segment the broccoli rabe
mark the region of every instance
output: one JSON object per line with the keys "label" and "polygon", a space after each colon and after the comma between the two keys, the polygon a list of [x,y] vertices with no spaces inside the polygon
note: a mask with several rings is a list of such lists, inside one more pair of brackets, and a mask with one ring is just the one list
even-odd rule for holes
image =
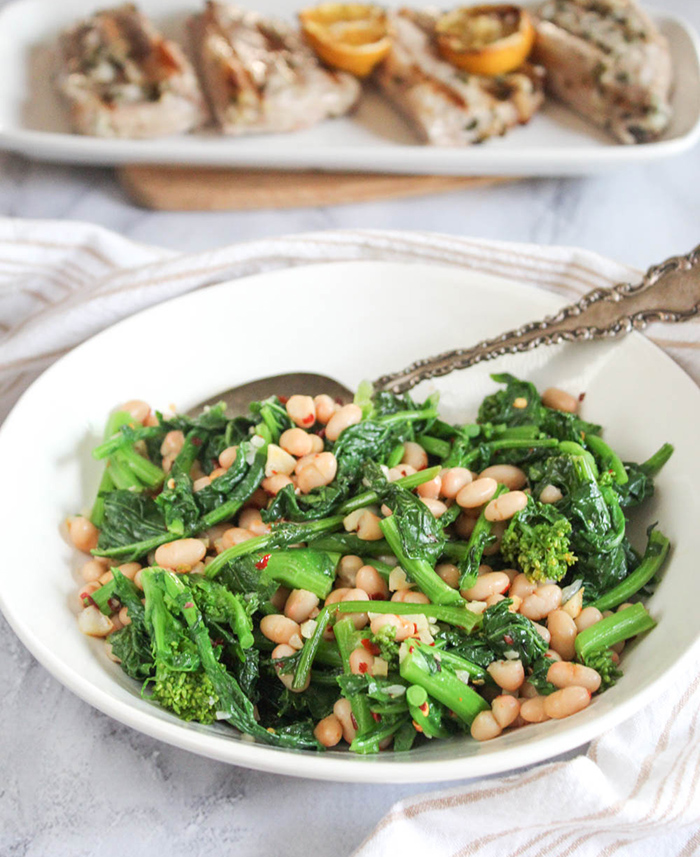
{"label": "broccoli rabe", "polygon": [[185,721],[194,720],[208,725],[216,721],[216,713],[219,699],[210,680],[204,672],[178,672],[159,667],[155,680],[150,686],[152,699]]}
{"label": "broccoli rabe", "polygon": [[571,549],[570,537],[572,532],[572,525],[553,505],[541,503],[530,498],[527,507],[513,517],[502,539],[501,552],[504,559],[516,565],[533,582],[561,580],[577,560]]}
{"label": "broccoli rabe", "polygon": [[582,659],[584,665],[589,667],[597,671],[601,677],[600,691],[602,692],[615,684],[618,678],[622,677],[622,671],[618,668],[613,659],[612,651],[609,649],[599,649],[592,652]]}

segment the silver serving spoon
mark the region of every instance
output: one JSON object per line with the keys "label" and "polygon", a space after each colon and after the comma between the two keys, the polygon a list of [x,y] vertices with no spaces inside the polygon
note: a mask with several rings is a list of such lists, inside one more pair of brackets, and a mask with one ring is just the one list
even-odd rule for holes
{"label": "silver serving spoon", "polygon": [[[374,381],[374,389],[399,393],[406,392],[422,381],[447,374],[505,354],[531,350],[541,345],[551,345],[566,341],[588,341],[619,337],[633,330],[642,330],[652,322],[682,322],[697,316],[700,311],[700,245],[687,255],[671,258],[659,265],[651,267],[639,284],[620,284],[610,288],[595,289],[585,294],[579,301],[540,321],[535,321],[468,348],[449,351],[436,356],[422,359],[399,371],[385,375]],[[232,415],[246,413],[250,402],[262,400],[274,395],[281,396],[326,394],[344,401],[352,400],[353,392],[335,380],[324,375],[309,373],[288,373],[260,379],[232,388],[205,401],[191,411],[197,413],[205,406],[212,406],[223,401]]]}

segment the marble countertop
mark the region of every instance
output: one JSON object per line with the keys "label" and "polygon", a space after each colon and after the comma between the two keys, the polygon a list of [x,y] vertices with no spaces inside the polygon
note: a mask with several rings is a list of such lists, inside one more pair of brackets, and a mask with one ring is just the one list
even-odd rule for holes
{"label": "marble countertop", "polygon": [[[254,772],[203,759],[141,735],[94,710],[63,687],[32,658],[0,616],[0,856],[151,854],[165,849],[171,857],[237,853],[245,857],[269,855],[350,854],[395,800],[436,786],[370,786],[315,783]],[[85,220],[105,226],[136,240],[191,252],[238,241],[310,230],[357,227],[426,230],[514,241],[579,245],[641,268],[700,244],[700,149],[672,160],[584,179],[542,179],[400,201],[280,211],[181,214],[152,212],[134,207],[125,197],[110,170],[54,166],[0,154],[0,216]],[[682,14],[700,30],[699,0],[664,0],[664,11]]]}

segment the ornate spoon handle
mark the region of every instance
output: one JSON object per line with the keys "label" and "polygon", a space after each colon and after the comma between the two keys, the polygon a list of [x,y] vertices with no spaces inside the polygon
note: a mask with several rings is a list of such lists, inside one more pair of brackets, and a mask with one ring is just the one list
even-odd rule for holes
{"label": "ornate spoon handle", "polygon": [[639,284],[620,284],[610,288],[595,289],[585,294],[577,303],[564,307],[555,315],[533,322],[489,340],[485,340],[470,348],[455,350],[417,361],[401,371],[383,376],[373,383],[376,388],[398,393],[405,392],[426,379],[441,376],[505,354],[530,350],[539,346],[557,344],[563,341],[584,341],[622,336],[632,330],[641,330],[653,322],[682,322],[697,316],[700,311],[700,245],[687,255],[674,257],[650,269]]}

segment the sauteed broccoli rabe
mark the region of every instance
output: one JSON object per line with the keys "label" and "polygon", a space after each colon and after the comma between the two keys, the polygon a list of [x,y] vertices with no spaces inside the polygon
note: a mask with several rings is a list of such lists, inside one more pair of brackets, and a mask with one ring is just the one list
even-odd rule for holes
{"label": "sauteed broccoli rabe", "polygon": [[656,625],[643,603],[669,552],[669,540],[652,524],[645,545],[632,546],[627,533],[627,516],[654,493],[654,478],[674,451],[667,443],[642,464],[624,462],[602,437],[602,428],[579,417],[579,399],[552,387],[541,395],[532,384],[506,374],[492,376],[502,386],[482,402],[475,422],[454,426],[439,418],[436,395],[421,403],[361,385],[353,403],[343,405],[324,395],[252,402],[247,417],[227,418],[222,404],[195,418],[153,412],[145,402],[130,401],[111,415],[95,457],[106,464],[91,514],[68,521],[73,544],[93,556],[81,568],[79,628],[88,635],[106,638],[109,656],[142,686],[142,695],[186,721],[229,724],[259,742],[280,747],[322,749],[344,744],[358,754],[407,750],[418,742],[468,733],[478,741],[497,737],[503,730],[575,714],[621,677],[620,654],[626,642]]}

